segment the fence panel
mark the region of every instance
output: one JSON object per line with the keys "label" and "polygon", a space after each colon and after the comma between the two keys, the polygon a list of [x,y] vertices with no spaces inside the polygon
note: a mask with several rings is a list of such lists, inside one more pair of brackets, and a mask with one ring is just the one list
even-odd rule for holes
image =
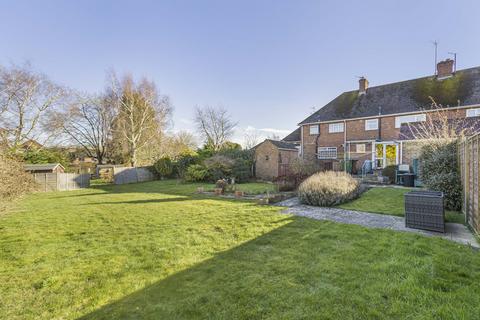
{"label": "fence panel", "polygon": [[155,180],[155,176],[148,168],[144,167],[113,167],[114,179],[114,184],[122,184],[142,182],[150,181]]}
{"label": "fence panel", "polygon": [[476,135],[466,139],[459,144],[459,154],[460,170],[463,189],[463,210],[466,216],[466,220],[475,232],[480,233],[480,207],[479,203],[480,193],[480,167],[480,134]]}
{"label": "fence panel", "polygon": [[63,191],[76,190],[82,188],[86,188],[90,186],[90,174],[61,173],[34,173],[33,176],[36,183],[39,184],[39,191],[45,192],[54,191]]}

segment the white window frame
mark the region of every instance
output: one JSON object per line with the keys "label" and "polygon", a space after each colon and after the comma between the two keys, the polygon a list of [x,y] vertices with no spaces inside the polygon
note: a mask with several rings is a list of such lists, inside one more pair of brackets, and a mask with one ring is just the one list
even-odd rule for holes
{"label": "white window frame", "polygon": [[421,122],[426,121],[426,114],[412,114],[414,115],[397,116],[395,119],[395,128],[400,128],[402,124],[407,123],[417,122]]}
{"label": "white window frame", "polygon": [[467,109],[466,112],[466,117],[475,117],[480,116],[480,108],[474,108],[472,109]]}
{"label": "white window frame", "polygon": [[[318,135],[319,133],[319,125],[310,125],[309,128],[309,134],[312,135]],[[312,130],[313,128],[313,132]]]}
{"label": "white window frame", "polygon": [[337,159],[337,147],[319,147],[317,151],[317,158],[320,159],[324,160],[327,159]]}
{"label": "white window frame", "polygon": [[339,133],[344,132],[344,123],[342,122],[338,122],[340,123],[330,123],[329,126],[329,133]]}
{"label": "white window frame", "polygon": [[[362,143],[364,144],[356,144],[356,153],[366,153],[366,144]],[[359,146],[361,146],[361,147],[359,151]]]}
{"label": "white window frame", "polygon": [[378,130],[378,124],[379,119],[366,119],[365,122],[365,131]]}

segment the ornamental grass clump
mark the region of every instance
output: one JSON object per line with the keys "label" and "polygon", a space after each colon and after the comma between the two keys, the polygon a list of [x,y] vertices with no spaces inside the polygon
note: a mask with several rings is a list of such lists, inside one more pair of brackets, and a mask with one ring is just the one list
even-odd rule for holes
{"label": "ornamental grass clump", "polygon": [[301,202],[305,204],[319,206],[332,206],[346,202],[358,197],[361,192],[361,187],[359,182],[351,177],[352,176],[344,172],[327,171],[314,174],[301,183],[298,190],[298,195]]}

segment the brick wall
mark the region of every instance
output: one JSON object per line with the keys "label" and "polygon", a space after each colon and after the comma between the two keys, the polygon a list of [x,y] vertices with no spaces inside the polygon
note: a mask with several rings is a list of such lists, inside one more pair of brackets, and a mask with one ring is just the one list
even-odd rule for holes
{"label": "brick wall", "polygon": [[421,144],[413,141],[409,141],[407,142],[403,142],[402,155],[402,164],[409,164],[412,168],[413,164],[413,159],[418,159],[420,155],[421,151]]}
{"label": "brick wall", "polygon": [[[384,116],[379,118],[379,130],[365,130],[365,119],[355,120],[347,120],[345,124],[346,136],[347,141],[364,140],[374,140],[378,139],[384,141],[400,140],[400,128],[395,128],[395,120],[396,116]],[[305,125],[303,131],[303,150],[305,159],[315,159],[316,147],[337,147],[339,159],[343,159],[343,146],[345,137],[345,133],[329,133],[329,123],[320,123],[320,136],[316,135],[310,135],[309,130],[309,125]],[[466,109],[453,110],[445,111],[449,118],[464,118],[466,115]],[[438,117],[438,112],[427,113],[427,119]],[[339,123],[344,121],[338,121]]]}
{"label": "brick wall", "polygon": [[278,149],[274,144],[269,141],[265,141],[257,146],[255,150],[255,171],[256,177],[265,180],[271,180],[278,177],[280,173],[284,174],[288,171],[288,167],[294,159],[298,158],[298,151],[294,150]]}

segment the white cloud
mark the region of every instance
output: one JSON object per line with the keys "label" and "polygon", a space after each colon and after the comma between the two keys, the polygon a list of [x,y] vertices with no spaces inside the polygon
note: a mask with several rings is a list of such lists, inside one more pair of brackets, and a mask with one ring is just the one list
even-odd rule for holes
{"label": "white cloud", "polygon": [[237,127],[234,135],[232,138],[233,141],[242,145],[246,144],[245,143],[245,135],[255,136],[258,144],[259,143],[266,139],[270,137],[275,136],[281,139],[294,130],[279,129],[273,128],[256,128],[250,125],[245,126],[247,127]]}

